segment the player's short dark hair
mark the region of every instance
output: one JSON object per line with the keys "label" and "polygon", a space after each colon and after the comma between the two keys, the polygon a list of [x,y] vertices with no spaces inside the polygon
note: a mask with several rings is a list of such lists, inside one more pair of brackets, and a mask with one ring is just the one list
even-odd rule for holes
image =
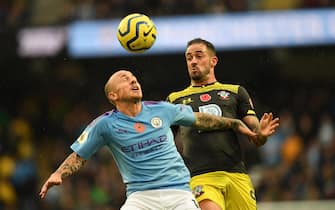
{"label": "player's short dark hair", "polygon": [[204,44],[208,49],[214,53],[215,56],[216,54],[216,50],[213,44],[210,42],[206,40],[200,38],[197,38],[193,39],[189,41],[188,41],[187,45],[187,49],[190,45],[195,44]]}

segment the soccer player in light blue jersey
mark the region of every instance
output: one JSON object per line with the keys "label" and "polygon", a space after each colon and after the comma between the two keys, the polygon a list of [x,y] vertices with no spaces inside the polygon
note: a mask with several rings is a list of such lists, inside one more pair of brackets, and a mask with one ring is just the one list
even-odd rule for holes
{"label": "soccer player in light blue jersey", "polygon": [[108,100],[117,108],[98,117],[90,123],[78,138],[71,146],[73,153],[68,156],[54,173],[52,173],[42,187],[40,193],[40,197],[44,198],[47,192],[52,186],[61,184],[64,178],[79,170],[94,153],[104,146],[109,148],[116,162],[126,187],[127,199],[121,210],[158,210],[162,209],[187,210],[200,209],[190,190],[190,174],[175,146],[173,135],[170,126],[174,125],[193,126],[203,132],[214,129],[232,129],[250,137],[256,136],[241,120],[226,118],[192,111],[191,107],[184,105],[177,105],[165,102],[142,101],[142,92],[141,87],[136,78],[129,70],[119,70],[110,77],[105,86],[105,93]]}

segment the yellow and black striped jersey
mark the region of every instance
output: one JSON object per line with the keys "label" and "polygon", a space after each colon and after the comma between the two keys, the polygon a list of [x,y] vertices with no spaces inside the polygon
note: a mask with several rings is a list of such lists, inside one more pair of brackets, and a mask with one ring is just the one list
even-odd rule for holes
{"label": "yellow and black striped jersey", "polygon": [[[242,157],[241,147],[237,135],[233,130],[215,131],[201,131],[194,128],[184,127],[180,127],[176,137],[176,141],[181,141],[182,145],[182,154],[192,176],[204,173],[216,171],[222,171],[246,173],[246,169]],[[166,99],[172,103],[178,103],[190,105],[195,112],[209,113],[214,115],[240,119],[247,115],[256,115],[252,102],[248,93],[245,88],[239,85],[224,84],[217,82],[203,86],[190,86],[183,90],[171,93]]]}

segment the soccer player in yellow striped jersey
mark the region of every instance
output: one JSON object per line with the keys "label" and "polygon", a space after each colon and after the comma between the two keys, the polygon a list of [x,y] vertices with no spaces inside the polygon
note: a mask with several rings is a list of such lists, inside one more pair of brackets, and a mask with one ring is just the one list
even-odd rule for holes
{"label": "soccer player in yellow striped jersey", "polygon": [[[180,151],[191,173],[191,188],[199,203],[202,210],[256,210],[256,201],[255,192],[251,181],[242,158],[242,153],[240,145],[237,138],[237,134],[233,130],[219,131],[203,131],[193,128],[180,126],[176,135],[176,141],[182,145]],[[189,76],[191,81],[191,85],[183,90],[171,93],[167,98],[168,102],[179,104],[186,104],[191,106],[194,111],[213,114],[213,115],[222,116],[240,119],[246,123],[248,127],[258,134],[257,137],[248,139],[257,146],[263,145],[266,141],[267,137],[273,134],[279,125],[279,118],[273,118],[272,113],[264,113],[260,121],[258,118],[251,99],[245,88],[239,85],[223,84],[217,81],[215,75],[215,67],[218,61],[216,54],[215,47],[209,41],[197,38],[188,42],[185,54]]]}

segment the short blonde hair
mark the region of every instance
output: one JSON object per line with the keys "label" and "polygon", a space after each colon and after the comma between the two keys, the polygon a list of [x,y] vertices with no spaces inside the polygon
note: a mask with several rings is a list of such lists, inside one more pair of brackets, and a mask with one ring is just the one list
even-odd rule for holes
{"label": "short blonde hair", "polygon": [[112,90],[110,83],[110,81],[112,77],[111,75],[110,77],[107,81],[104,87],[104,89],[105,95],[108,101],[114,105],[115,105],[109,98],[109,94]]}

